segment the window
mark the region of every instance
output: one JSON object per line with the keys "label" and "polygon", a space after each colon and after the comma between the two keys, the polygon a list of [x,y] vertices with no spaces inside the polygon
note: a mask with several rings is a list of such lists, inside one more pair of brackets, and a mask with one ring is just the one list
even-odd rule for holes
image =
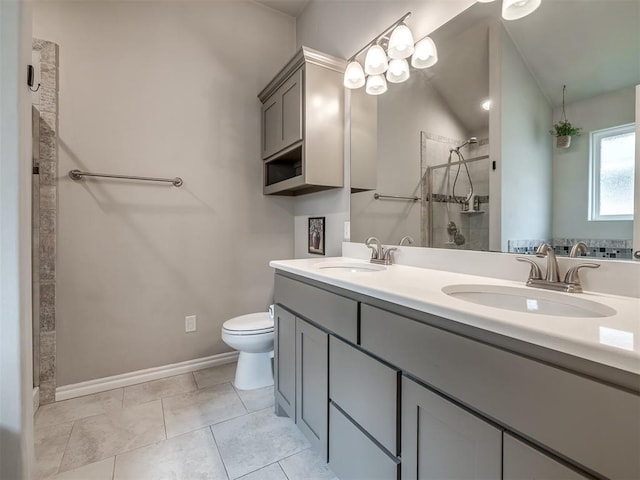
{"label": "window", "polygon": [[634,208],[634,176],[635,154],[635,124],[631,124],[592,132],[590,136],[591,153],[590,176],[590,208],[589,221],[626,220],[633,220]]}

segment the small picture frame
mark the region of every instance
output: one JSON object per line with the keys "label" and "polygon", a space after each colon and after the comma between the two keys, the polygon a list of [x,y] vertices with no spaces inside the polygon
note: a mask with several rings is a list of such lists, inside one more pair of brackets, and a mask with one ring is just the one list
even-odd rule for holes
{"label": "small picture frame", "polygon": [[320,255],[325,255],[325,217],[309,217],[308,222],[308,253]]}

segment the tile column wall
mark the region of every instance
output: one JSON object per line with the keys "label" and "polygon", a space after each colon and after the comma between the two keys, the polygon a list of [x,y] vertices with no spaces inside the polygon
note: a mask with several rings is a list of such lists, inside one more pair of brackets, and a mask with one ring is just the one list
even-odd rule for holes
{"label": "tile column wall", "polygon": [[58,87],[58,66],[59,50],[57,45],[51,42],[34,39],[32,48],[40,53],[40,89],[34,97],[34,106],[39,115],[38,128],[39,150],[38,154],[39,184],[39,238],[37,243],[39,252],[39,338],[40,362],[39,374],[40,384],[40,404],[55,402],[56,376],[56,276],[55,267],[56,255],[57,173]]}

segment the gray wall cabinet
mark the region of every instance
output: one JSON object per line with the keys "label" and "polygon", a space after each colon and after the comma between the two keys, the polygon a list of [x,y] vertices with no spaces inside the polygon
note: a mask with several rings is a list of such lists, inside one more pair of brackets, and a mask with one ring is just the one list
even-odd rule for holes
{"label": "gray wall cabinet", "polygon": [[302,94],[303,66],[296,71],[264,102],[262,109],[262,154],[265,159],[297,142],[302,141]]}
{"label": "gray wall cabinet", "polygon": [[501,479],[502,445],[502,431],[405,377],[402,378],[402,477],[406,479],[435,480],[449,479],[454,480],[497,480]]}
{"label": "gray wall cabinet", "polygon": [[343,159],[344,119],[344,99],[343,74],[346,64],[344,60],[330,56],[303,46],[258,96],[262,103],[262,155],[264,162],[263,194],[298,195],[336,187],[342,187],[344,183]]}
{"label": "gray wall cabinet", "polygon": [[326,461],[328,444],[328,334],[321,330],[300,319],[296,319],[296,413],[295,418],[297,426],[306,436],[314,448]]}
{"label": "gray wall cabinet", "polygon": [[[327,438],[329,464],[340,479],[518,479],[571,479],[589,478],[640,479],[640,393],[606,379],[583,374],[589,366],[580,363],[578,371],[549,363],[547,351],[539,353],[529,344],[523,346],[440,318],[295,275],[277,271],[274,297],[278,306],[276,332],[276,412],[291,415],[321,453],[326,452]],[[295,374],[295,407],[291,410],[292,370]]]}

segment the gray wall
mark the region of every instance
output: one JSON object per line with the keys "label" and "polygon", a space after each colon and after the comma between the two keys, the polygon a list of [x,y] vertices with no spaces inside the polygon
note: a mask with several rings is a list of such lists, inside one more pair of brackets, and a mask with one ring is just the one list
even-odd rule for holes
{"label": "gray wall", "polygon": [[[491,138],[501,138],[500,158],[497,158],[501,174],[501,250],[507,252],[507,241],[512,240],[551,238],[552,196],[552,138],[548,131],[551,124],[552,112],[547,100],[540,90],[535,80],[502,26],[498,24],[495,28],[500,32],[500,87],[501,97],[498,106],[500,110],[500,136]],[[495,191],[492,184],[492,196]]]}
{"label": "gray wall", "polygon": [[0,126],[0,265],[0,477],[8,479],[30,479],[33,454],[32,364],[31,311],[31,109],[29,93],[25,80],[25,67],[31,60],[31,16],[28,3],[17,1],[1,1],[0,6]]}
{"label": "gray wall", "polygon": [[[414,12],[407,22],[411,28],[416,39],[421,38],[434,30],[473,4],[475,0],[440,0],[383,2],[371,0],[335,1],[312,1],[298,18],[296,28],[297,46],[305,45],[342,58],[348,58],[401,16],[408,11]],[[348,104],[345,109],[346,114],[345,169],[345,188],[322,192],[297,198],[295,208],[295,251],[296,257],[310,256],[307,252],[308,235],[306,230],[308,216],[327,216],[327,228],[326,248],[327,255],[340,255],[343,236],[343,223],[349,220],[349,154]],[[419,147],[419,136],[415,143]]]}
{"label": "gray wall", "polygon": [[[565,149],[554,149],[553,168],[553,236],[557,238],[613,239],[627,240],[632,238],[633,221],[608,221],[588,222],[589,195],[590,132],[635,122],[635,87],[630,87],[588,99],[566,105],[566,113],[572,124],[583,128],[581,136],[572,138],[571,148]],[[561,117],[561,108],[556,108],[553,113],[554,123]]]}
{"label": "gray wall", "polygon": [[[293,215],[291,199],[263,196],[260,151],[260,103],[256,95],[294,53],[294,19],[247,1],[217,2],[39,2],[34,6],[34,35],[60,45],[59,192],[57,294],[58,386],[231,351],[221,340],[221,323],[236,315],[266,309],[272,298],[273,276],[268,260],[293,256]],[[65,176],[73,168],[90,171],[184,178],[183,188],[105,180],[76,183]],[[198,315],[198,331],[184,333],[184,316]]]}

